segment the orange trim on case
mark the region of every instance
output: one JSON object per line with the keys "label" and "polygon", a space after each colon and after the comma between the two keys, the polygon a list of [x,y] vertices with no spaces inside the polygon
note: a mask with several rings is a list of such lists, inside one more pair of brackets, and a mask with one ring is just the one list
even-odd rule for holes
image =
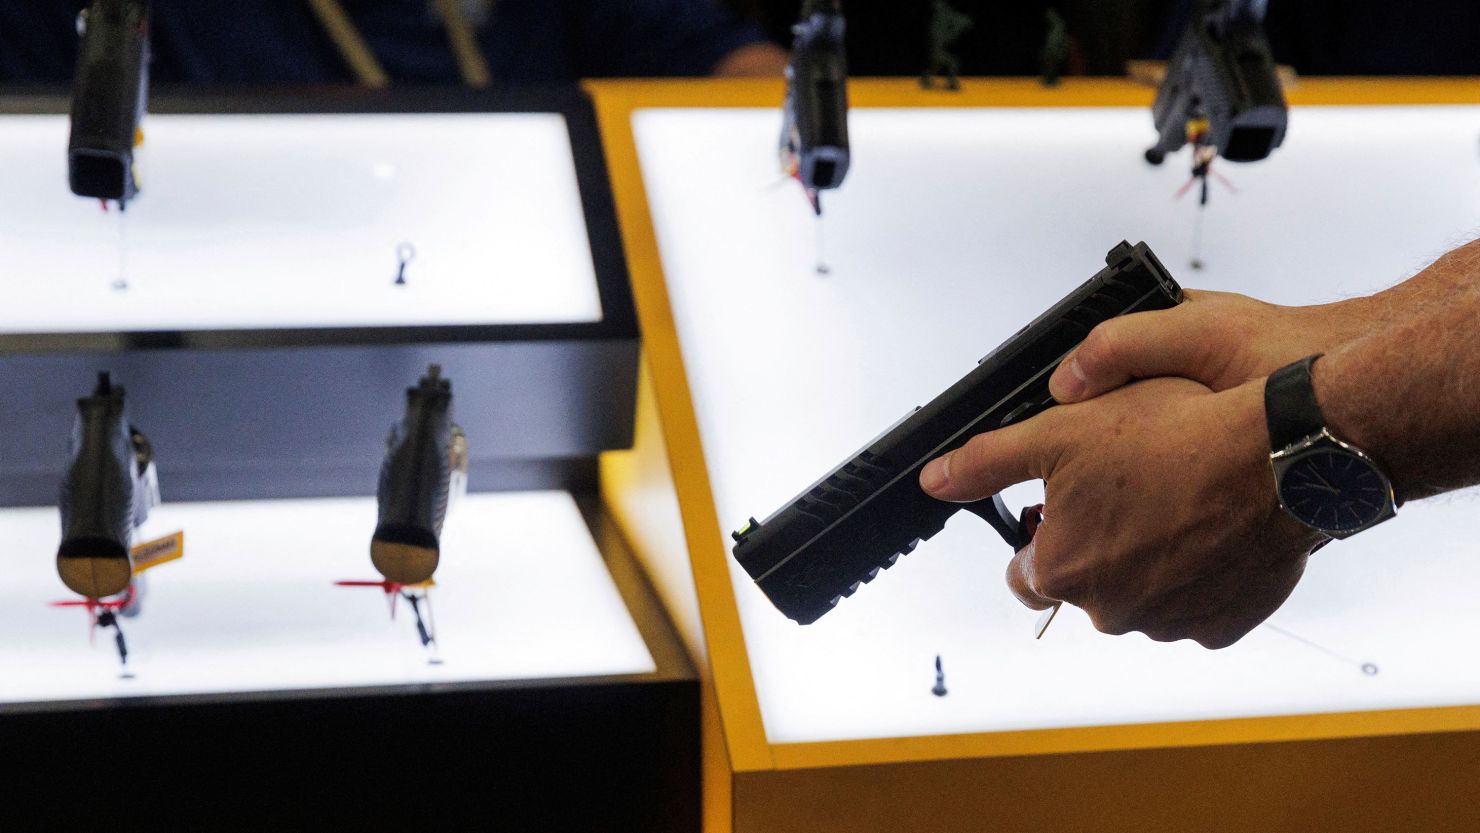
{"label": "orange trim on case", "polygon": [[[693,565],[712,674],[733,773],[1102,751],[1248,744],[1319,739],[1393,736],[1480,730],[1480,706],[1339,713],[811,743],[770,744],[765,735],[729,573],[729,557],[717,515],[644,187],[631,122],[633,111],[646,108],[779,107],[784,89],[779,79],[591,81],[584,86],[596,102],[644,340]],[[856,79],[849,81],[852,107],[1018,107],[1149,106],[1155,90],[1123,79],[1069,79],[1051,90],[1030,79],[964,79],[961,92],[921,91],[912,79]],[[1480,78],[1304,78],[1287,94],[1293,106],[1378,106],[1480,104]]]}
{"label": "orange trim on case", "polygon": [[1071,728],[773,745],[772,752],[778,770],[860,765],[1144,749],[1158,749],[1472,731],[1480,730],[1480,706],[1453,707],[1207,720],[1189,722],[1076,727]]}
{"label": "orange trim on case", "polygon": [[655,378],[665,381],[655,392],[696,583],[717,702],[730,763],[734,772],[773,768],[745,646],[718,519],[661,264],[656,236],[652,225],[631,122],[632,100],[609,87],[594,99],[606,151],[615,202],[630,271],[634,299],[640,319],[646,359]]}

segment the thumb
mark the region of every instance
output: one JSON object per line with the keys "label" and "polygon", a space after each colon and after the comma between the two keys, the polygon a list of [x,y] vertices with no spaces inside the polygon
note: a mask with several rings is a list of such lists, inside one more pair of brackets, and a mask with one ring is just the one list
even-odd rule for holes
{"label": "thumb", "polygon": [[1054,408],[1025,422],[975,436],[963,446],[928,463],[921,472],[920,485],[926,493],[937,499],[950,502],[974,502],[994,495],[1011,485],[1036,479],[1046,479],[1060,450],[1062,433],[1048,429],[1060,409]]}
{"label": "thumb", "polygon": [[1208,384],[1212,376],[1216,321],[1203,314],[1196,304],[1185,304],[1174,309],[1139,313],[1112,319],[1095,327],[1080,345],[1061,364],[1050,379],[1050,392],[1061,404],[1084,401],[1120,387],[1133,380],[1165,376],[1180,376]]}

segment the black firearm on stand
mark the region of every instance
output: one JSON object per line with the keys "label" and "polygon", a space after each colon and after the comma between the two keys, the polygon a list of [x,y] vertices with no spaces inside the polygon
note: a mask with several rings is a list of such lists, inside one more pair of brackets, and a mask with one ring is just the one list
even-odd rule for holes
{"label": "black firearm on stand", "polygon": [[440,559],[440,536],[449,505],[459,449],[464,442],[451,417],[452,394],[450,382],[442,376],[439,365],[432,365],[416,387],[408,388],[405,417],[391,429],[378,486],[379,519],[371,543],[371,562],[387,580],[406,586],[430,581]]}
{"label": "black firearm on stand", "polygon": [[134,169],[134,149],[141,139],[140,124],[147,102],[150,52],[149,29],[149,5],[147,0],[95,0],[77,18],[81,41],[71,103],[68,166],[70,189],[79,196],[117,201],[122,209],[139,188]]}
{"label": "black firearm on stand", "polygon": [[1261,161],[1282,144],[1286,132],[1288,111],[1283,91],[1263,28],[1267,0],[1198,0],[1193,19],[1171,58],[1153,106],[1153,117],[1159,139],[1145,154],[1148,161],[1159,165],[1169,155],[1191,142],[1200,148],[1208,147],[1227,160],[1237,162]]}
{"label": "black firearm on stand", "polygon": [[801,20],[793,26],[794,42],[786,74],[787,82],[780,147],[783,170],[802,185],[816,214],[821,214],[820,191],[838,188],[847,174],[850,162],[848,127],[847,71],[844,40],[846,24],[839,0],[807,0],[803,7]]}
{"label": "black firearm on stand", "polygon": [[1199,208],[1194,227],[1190,266],[1202,269],[1201,251],[1203,212],[1209,201],[1209,176],[1216,176],[1231,188],[1232,184],[1211,169],[1218,156],[1233,162],[1262,161],[1282,144],[1287,128],[1288,111],[1279,77],[1263,28],[1267,0],[1197,0],[1191,21],[1170,60],[1153,105],[1153,118],[1159,141],[1144,153],[1150,164],[1160,166],[1168,154],[1193,144],[1191,177],[1177,196],[1200,184]]}
{"label": "black firearm on stand", "polygon": [[159,503],[158,482],[151,445],[142,432],[130,424],[126,413],[124,389],[113,384],[109,373],[100,373],[96,388],[90,396],[77,400],[77,415],[69,445],[68,459],[59,499],[62,535],[56,558],[58,574],[67,587],[85,598],[81,601],[53,603],[62,607],[85,606],[94,627],[113,627],[120,662],[126,664],[128,651],[118,616],[134,616],[140,611],[141,577],[136,576],[132,550],[137,528],[146,521],[151,509]]}
{"label": "black firearm on stand", "polygon": [[[439,365],[433,364],[415,387],[407,388],[404,418],[392,426],[380,472],[377,494],[378,516],[370,547],[371,562],[384,579],[380,581],[336,581],[337,586],[378,588],[385,592],[393,619],[398,599],[405,599],[412,608],[421,645],[434,651],[436,637],[431,610],[430,587],[441,556],[441,535],[450,504],[467,489],[468,447],[465,435],[452,419],[453,392]],[[441,663],[434,653],[431,662]]]}

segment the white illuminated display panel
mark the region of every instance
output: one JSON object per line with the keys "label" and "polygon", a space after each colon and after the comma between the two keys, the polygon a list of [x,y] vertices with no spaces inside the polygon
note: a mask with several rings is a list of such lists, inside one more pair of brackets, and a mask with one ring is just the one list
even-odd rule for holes
{"label": "white illuminated display panel", "polygon": [[[804,197],[776,171],[777,111],[647,110],[634,117],[641,161],[719,516],[729,530],[773,511],[907,413],[964,375],[978,359],[1099,269],[1108,250],[1121,239],[1147,240],[1183,285],[1235,291],[1286,304],[1313,303],[1371,291],[1398,281],[1480,230],[1480,107],[1297,109],[1285,147],[1259,165],[1217,164],[1240,192],[1214,184],[1200,274],[1187,268],[1196,194],[1172,197],[1188,176],[1188,151],[1152,169],[1141,154],[1154,137],[1149,113],[1141,109],[951,110],[857,110],[851,115],[854,166],[842,190],[823,194],[825,278],[813,271],[818,237]],[[1270,622],[1320,648],[1263,627],[1224,652],[1097,634],[1081,612],[1066,608],[1041,642],[1031,638],[1035,616],[1010,597],[1002,577],[1011,552],[986,524],[966,513],[811,627],[797,626],[775,610],[732,558],[730,565],[766,731],[774,743],[1480,703],[1480,663],[1468,661],[1480,632],[1480,506],[1471,494],[1406,506],[1397,520],[1317,554],[1292,599]],[[931,696],[936,654],[943,657],[949,696]],[[1009,492],[1014,507],[1033,501],[1035,486]]]}
{"label": "white illuminated display panel", "polygon": [[[0,275],[7,289],[0,310],[0,333],[412,326],[417,325],[537,324],[600,321],[601,310],[568,133],[560,114],[150,115],[144,121],[146,141],[137,154],[141,190],[121,220],[115,205],[105,214],[97,201],[72,196],[66,182],[66,116],[0,115],[0,158],[5,160],[4,200],[0,200]],[[415,248],[402,286],[396,285],[401,244]],[[121,272],[129,279],[127,291],[113,287]]]}
{"label": "white illuminated display panel", "polygon": [[81,609],[47,607],[71,596],[55,575],[54,556],[61,530],[55,508],[0,510],[0,535],[5,539],[5,577],[0,590],[0,703],[163,695],[491,681],[649,673],[656,669],[574,502],[566,492],[468,495],[448,516],[432,600],[441,665],[431,665],[417,637],[410,608],[403,600],[393,622],[381,589],[335,587],[335,580],[379,580],[367,553],[377,514],[374,498],[348,498],[160,505],[146,524],[146,535],[185,530],[185,558],[150,569],[141,616],[123,621],[134,679],[121,679],[110,630],[100,629],[89,648],[87,616]]}

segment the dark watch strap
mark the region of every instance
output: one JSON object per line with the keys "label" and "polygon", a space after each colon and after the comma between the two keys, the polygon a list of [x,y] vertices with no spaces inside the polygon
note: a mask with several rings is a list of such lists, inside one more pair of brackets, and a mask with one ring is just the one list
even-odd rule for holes
{"label": "dark watch strap", "polygon": [[1272,452],[1278,452],[1324,429],[1325,422],[1315,397],[1312,379],[1312,365],[1323,354],[1315,354],[1278,370],[1267,379],[1265,390],[1266,418]]}

